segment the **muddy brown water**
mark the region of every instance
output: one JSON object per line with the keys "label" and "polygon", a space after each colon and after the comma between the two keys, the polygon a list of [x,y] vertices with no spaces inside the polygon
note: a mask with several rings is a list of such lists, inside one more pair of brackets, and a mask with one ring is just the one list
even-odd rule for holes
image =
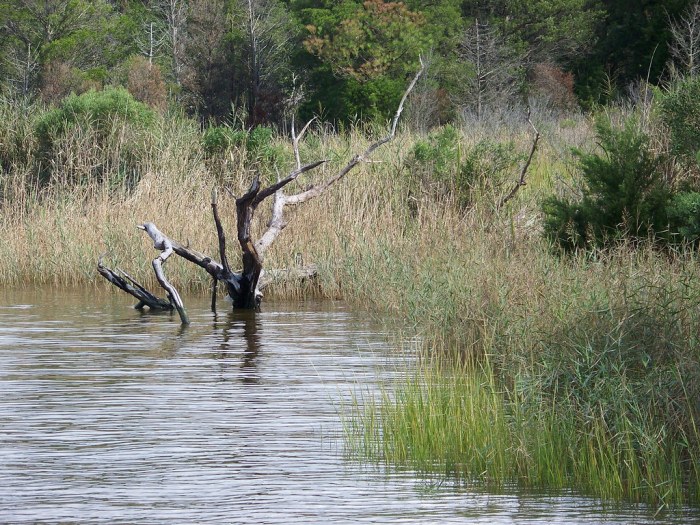
{"label": "muddy brown water", "polygon": [[427,480],[410,472],[362,464],[344,455],[339,410],[358,388],[366,392],[404,367],[406,358],[388,348],[385,335],[363,313],[336,302],[268,303],[259,315],[232,313],[222,301],[218,315],[209,311],[208,298],[186,298],[193,325],[183,329],[171,315],[140,315],[127,297],[96,290],[85,291],[44,289],[28,291],[0,290],[0,523],[15,524],[360,523],[684,523],[700,520],[698,509],[680,509],[654,516],[654,509],[632,505],[609,507],[593,499],[570,495],[494,494],[470,491],[448,480]]}

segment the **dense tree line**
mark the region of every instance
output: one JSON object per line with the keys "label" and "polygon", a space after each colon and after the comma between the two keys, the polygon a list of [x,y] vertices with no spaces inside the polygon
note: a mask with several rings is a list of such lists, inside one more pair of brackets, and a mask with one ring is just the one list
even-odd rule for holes
{"label": "dense tree line", "polygon": [[415,101],[425,125],[446,122],[465,109],[481,115],[485,107],[507,105],[535,94],[560,107],[581,103],[585,106],[610,100],[641,78],[655,83],[664,81],[675,68],[691,67],[677,59],[672,27],[690,11],[692,0],[457,0],[392,2],[380,0],[0,0],[0,88],[6,97],[31,97],[55,104],[69,94],[109,85],[123,85],[138,99],[158,108],[180,107],[206,121],[238,120],[246,126],[280,122],[293,105],[306,115],[319,114],[326,119],[340,121],[387,116],[395,106],[420,53],[428,59],[431,66]]}

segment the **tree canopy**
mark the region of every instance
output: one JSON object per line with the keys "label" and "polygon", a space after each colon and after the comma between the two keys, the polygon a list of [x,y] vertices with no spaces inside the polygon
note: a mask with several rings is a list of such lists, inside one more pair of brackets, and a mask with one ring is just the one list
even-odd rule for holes
{"label": "tree canopy", "polygon": [[[361,118],[386,118],[397,101],[408,76],[415,70],[418,55],[430,56],[430,71],[425,75],[422,99],[440,107],[440,120],[485,101],[472,91],[483,88],[484,64],[475,62],[489,48],[489,60],[499,56],[501,85],[489,86],[520,100],[534,92],[529,85],[547,85],[536,77],[547,70],[553,79],[574,78],[576,93],[583,104],[606,102],[640,78],[659,83],[669,75],[671,59],[682,62],[671,42],[693,4],[690,0],[446,0],[442,1],[330,0],[0,0],[0,89],[6,96],[39,97],[54,105],[70,94],[117,84],[138,91],[137,98],[164,107],[163,99],[207,120],[243,119],[249,125],[280,122],[291,107],[291,93],[303,93],[302,113],[340,121]],[[477,26],[486,30],[474,35]],[[570,90],[569,82],[558,83]]]}

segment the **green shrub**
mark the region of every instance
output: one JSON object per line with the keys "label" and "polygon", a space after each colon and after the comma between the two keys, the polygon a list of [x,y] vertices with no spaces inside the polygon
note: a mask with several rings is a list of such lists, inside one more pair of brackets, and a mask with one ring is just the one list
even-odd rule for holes
{"label": "green shrub", "polygon": [[482,140],[472,147],[467,149],[464,154],[464,160],[458,172],[457,183],[458,194],[462,204],[472,203],[479,195],[488,197],[491,201],[495,202],[501,193],[504,182],[513,179],[518,163],[525,160],[525,156],[517,151],[513,142],[494,142],[487,140]]}
{"label": "green shrub", "polygon": [[513,142],[501,143],[483,140],[472,146],[462,146],[460,132],[454,126],[448,125],[428,135],[427,139],[416,142],[412,151],[412,172],[420,176],[423,183],[437,189],[440,194],[448,193],[453,195],[461,206],[466,207],[470,206],[481,196],[495,198],[500,190],[503,182],[513,175],[517,163],[523,159],[522,155],[516,152]]}
{"label": "green shrub", "polygon": [[272,128],[261,126],[256,127],[248,134],[247,147],[250,151],[262,152],[267,148],[271,147],[274,133]]}
{"label": "green shrub", "polygon": [[460,138],[459,131],[453,126],[447,125],[432,133],[424,140],[417,141],[413,148],[412,153],[414,160],[421,166],[432,169],[437,179],[445,179],[450,177],[454,172],[459,163],[460,151]]}
{"label": "green shrub", "polygon": [[[155,121],[155,114],[148,106],[135,100],[125,88],[107,88],[101,91],[91,91],[78,95],[70,95],[56,108],[41,115],[35,123],[34,130],[38,143],[36,157],[40,167],[40,177],[43,182],[50,180],[56,167],[60,167],[68,155],[67,149],[84,148],[82,159],[93,155],[92,168],[80,174],[62,172],[61,180],[87,182],[91,179],[110,179],[110,183],[119,184],[126,180],[131,187],[138,179],[138,163],[143,154],[144,140],[139,133],[152,128]],[[104,159],[116,159],[116,162],[107,163]],[[120,129],[127,129],[132,133],[121,133]]]}
{"label": "green shrub", "polygon": [[0,97],[0,169],[10,172],[14,165],[19,166],[24,165],[32,159],[35,142],[35,138],[32,125],[32,121],[37,109],[36,105],[20,104]]}
{"label": "green shrub", "polygon": [[264,126],[257,126],[248,133],[246,144],[247,158],[264,177],[266,177],[268,182],[273,182],[278,170],[282,168],[285,160],[285,148],[281,144],[277,144],[275,140],[275,133],[272,128]]}
{"label": "green shrub", "polygon": [[700,154],[700,77],[690,77],[677,81],[666,94],[661,96],[660,103],[660,111],[662,120],[670,130],[671,148],[672,153],[686,165],[697,170],[700,166],[698,158]]}
{"label": "green shrub", "polygon": [[587,218],[581,206],[571,201],[554,197],[549,197],[542,203],[543,221],[543,228],[546,237],[557,246],[565,251],[571,251],[575,249],[585,247],[587,242]]}
{"label": "green shrub", "polygon": [[227,126],[214,126],[206,129],[202,136],[201,142],[206,153],[210,156],[220,155],[232,148],[244,145],[248,160],[263,166],[269,165],[274,166],[282,158],[282,149],[274,144],[275,133],[272,128],[261,126],[256,127],[250,131],[237,130]]}
{"label": "green shrub", "polygon": [[589,153],[575,151],[583,177],[583,198],[579,201],[553,197],[546,200],[543,205],[545,235],[556,244],[567,250],[591,246],[602,246],[621,238],[633,239],[646,237],[651,233],[661,234],[667,230],[666,207],[670,195],[659,173],[663,159],[650,150],[649,138],[641,129],[634,118],[630,118],[617,128],[607,118],[601,118],[596,122],[596,132],[601,152]]}
{"label": "green shrub", "polygon": [[207,155],[212,156],[221,154],[233,147],[239,146],[246,143],[249,134],[243,130],[236,130],[227,126],[213,126],[206,129],[202,136],[202,145]]}
{"label": "green shrub", "polygon": [[50,147],[51,143],[69,128],[75,125],[92,127],[104,136],[115,121],[120,121],[134,126],[147,127],[154,122],[154,113],[148,106],[135,100],[131,94],[125,89],[120,87],[111,87],[100,91],[90,91],[80,95],[70,95],[56,108],[49,111],[39,118],[36,124],[35,131],[40,142],[46,147]]}
{"label": "green shrub", "polygon": [[668,207],[668,215],[671,228],[671,231],[678,234],[678,241],[696,244],[700,241],[700,193],[696,192],[682,192],[673,196]]}

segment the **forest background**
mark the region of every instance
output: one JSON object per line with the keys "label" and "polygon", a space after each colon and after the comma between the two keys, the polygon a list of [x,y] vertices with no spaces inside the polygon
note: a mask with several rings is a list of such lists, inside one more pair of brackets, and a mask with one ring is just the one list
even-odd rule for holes
{"label": "forest background", "polygon": [[260,124],[281,124],[289,107],[301,102],[302,117],[319,115],[323,121],[344,122],[391,115],[421,52],[431,64],[415,103],[421,108],[413,113],[423,128],[456,120],[464,110],[482,112],[536,96],[565,108],[605,103],[627,93],[640,78],[655,84],[669,78],[672,40],[671,21],[680,19],[690,7],[690,0],[460,0],[388,2],[381,0],[354,1],[262,0],[54,0],[0,1],[0,88],[7,97],[37,97],[53,105],[69,94],[109,85],[125,85],[136,98],[158,108],[176,107],[207,122],[239,121],[248,127]]}

